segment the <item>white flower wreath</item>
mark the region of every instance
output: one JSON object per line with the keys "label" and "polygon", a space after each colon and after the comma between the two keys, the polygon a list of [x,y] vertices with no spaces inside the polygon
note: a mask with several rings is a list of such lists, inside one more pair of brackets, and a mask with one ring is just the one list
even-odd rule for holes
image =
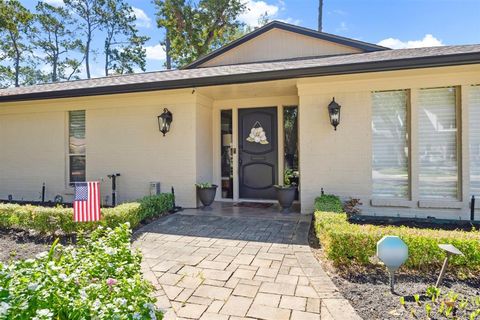
{"label": "white flower wreath", "polygon": [[266,134],[263,128],[259,122],[257,121],[252,128],[249,135],[246,140],[253,143],[268,144],[269,144],[268,140],[267,139]]}

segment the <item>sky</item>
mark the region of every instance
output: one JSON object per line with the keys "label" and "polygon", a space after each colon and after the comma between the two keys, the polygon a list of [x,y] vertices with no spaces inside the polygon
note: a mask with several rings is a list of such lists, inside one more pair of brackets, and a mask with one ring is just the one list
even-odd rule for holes
{"label": "sky", "polygon": [[[379,44],[393,48],[406,48],[428,46],[469,44],[480,43],[480,0],[324,0],[323,31],[368,42]],[[266,12],[271,20],[279,20],[309,28],[317,29],[318,0],[244,0],[247,5],[248,11],[240,17],[240,20],[253,27],[257,25],[259,17]],[[137,18],[137,25],[141,34],[149,36],[150,40],[146,43],[147,61],[147,71],[164,70],[165,52],[159,43],[163,40],[164,32],[157,28],[155,20],[155,8],[151,0],[129,0]],[[94,62],[93,73],[96,77],[102,75],[101,56]],[[23,4],[29,8],[33,9],[37,0],[20,0]],[[62,0],[45,0],[55,5],[61,4]],[[97,45],[101,46],[101,39],[95,39]]]}

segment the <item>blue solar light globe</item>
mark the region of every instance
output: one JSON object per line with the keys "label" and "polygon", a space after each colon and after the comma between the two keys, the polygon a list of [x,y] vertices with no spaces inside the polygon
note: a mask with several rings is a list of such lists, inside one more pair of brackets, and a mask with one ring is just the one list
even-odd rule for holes
{"label": "blue solar light globe", "polygon": [[377,255],[379,259],[383,262],[388,269],[392,270],[396,270],[402,265],[403,265],[408,258],[408,246],[397,236],[385,236],[377,242]]}

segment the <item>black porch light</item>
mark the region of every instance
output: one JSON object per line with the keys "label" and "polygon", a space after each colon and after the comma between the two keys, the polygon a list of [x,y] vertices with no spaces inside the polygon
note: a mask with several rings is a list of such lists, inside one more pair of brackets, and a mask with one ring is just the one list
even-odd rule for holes
{"label": "black porch light", "polygon": [[165,136],[167,132],[169,132],[171,124],[173,120],[173,116],[171,112],[166,108],[164,108],[164,110],[162,114],[158,116],[158,119],[159,131],[162,132],[163,136]]}
{"label": "black porch light", "polygon": [[331,125],[334,127],[335,131],[340,122],[340,112],[341,106],[337,103],[336,102],[334,97],[328,106],[328,109],[330,120]]}

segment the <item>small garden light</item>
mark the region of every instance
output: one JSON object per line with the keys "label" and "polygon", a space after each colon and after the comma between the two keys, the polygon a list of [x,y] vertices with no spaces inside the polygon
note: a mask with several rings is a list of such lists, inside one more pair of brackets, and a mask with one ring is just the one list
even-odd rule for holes
{"label": "small garden light", "polygon": [[446,257],[442,266],[442,268],[436,283],[435,287],[438,288],[440,285],[442,281],[448,265],[448,263],[450,256],[455,255],[462,255],[463,257],[463,253],[458,249],[454,246],[450,244],[439,244],[438,247],[446,252]]}
{"label": "small garden light", "polygon": [[377,244],[377,255],[380,260],[384,263],[388,270],[390,275],[390,287],[392,294],[394,291],[394,274],[407,259],[408,257],[408,248],[406,244],[397,236],[384,236]]}
{"label": "small garden light", "polygon": [[335,131],[340,122],[340,112],[341,106],[337,103],[336,102],[334,96],[328,107],[329,116],[331,125],[333,126]]}
{"label": "small garden light", "polygon": [[171,112],[166,108],[164,108],[164,110],[162,114],[158,116],[158,122],[160,133],[161,131],[164,137],[168,131],[169,132],[171,124],[173,120],[173,116]]}

